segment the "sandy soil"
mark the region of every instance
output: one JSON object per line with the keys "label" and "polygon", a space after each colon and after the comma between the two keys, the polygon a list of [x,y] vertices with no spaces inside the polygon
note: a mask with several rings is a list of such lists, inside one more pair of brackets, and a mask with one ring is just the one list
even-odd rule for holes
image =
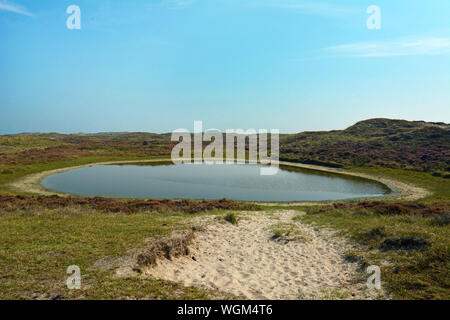
{"label": "sandy soil", "polygon": [[[375,290],[368,290],[364,282],[356,282],[358,264],[345,261],[344,256],[345,251],[351,249],[352,245],[327,231],[319,231],[310,226],[291,220],[300,212],[289,210],[284,210],[274,213],[246,213],[236,226],[216,218],[210,218],[203,231],[197,235],[189,255],[171,260],[161,259],[156,267],[146,269],[144,275],[181,283],[186,286],[194,286],[215,289],[247,299],[371,299],[379,296],[382,292]],[[294,223],[308,239],[286,242],[273,240],[270,226],[278,223]],[[130,267],[117,268],[117,276],[129,276]]]}
{"label": "sandy soil", "polygon": [[[409,200],[411,201],[423,198],[430,194],[428,190],[409,184],[398,181],[393,179],[389,179],[382,176],[377,176],[354,172],[350,172],[344,169],[328,168],[314,165],[310,165],[286,162],[279,162],[280,165],[283,165],[341,174],[366,178],[380,182],[397,191],[391,195],[386,197],[401,200]],[[48,190],[42,187],[40,183],[44,178],[50,175],[71,170],[85,167],[89,167],[97,165],[123,164],[132,163],[147,163],[154,162],[171,161],[171,159],[154,159],[150,160],[126,161],[117,161],[103,162],[58,169],[46,171],[25,176],[12,182],[7,185],[10,189],[21,192],[32,193],[43,195],[54,195],[67,196],[67,194],[60,193]],[[304,202],[300,204],[317,204],[317,202]],[[267,203],[267,205],[280,205],[275,203]],[[280,204],[288,206],[291,204],[285,203]]]}

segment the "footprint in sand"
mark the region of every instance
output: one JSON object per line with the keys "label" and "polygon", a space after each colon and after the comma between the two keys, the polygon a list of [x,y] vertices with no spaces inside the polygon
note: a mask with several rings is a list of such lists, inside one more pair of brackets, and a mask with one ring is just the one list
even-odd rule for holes
{"label": "footprint in sand", "polygon": [[[343,239],[327,237],[310,226],[295,222],[302,231],[312,239],[306,242],[294,241],[287,244],[277,243],[271,240],[270,226],[281,221],[293,223],[292,219],[299,213],[297,211],[277,211],[274,217],[265,215],[261,212],[246,213],[246,219],[242,219],[238,225],[225,224],[213,219],[205,220],[205,230],[200,233],[192,250],[197,261],[184,259],[182,268],[173,261],[164,260],[148,272],[150,276],[167,280],[178,281],[188,286],[195,281],[195,285],[213,289],[218,289],[248,299],[288,299],[313,298],[323,295],[324,290],[340,289],[343,283],[351,283],[357,272],[357,265],[345,261],[343,257],[346,250],[352,246]],[[365,298],[366,294],[359,284],[353,284],[348,288],[357,293],[353,298]]]}

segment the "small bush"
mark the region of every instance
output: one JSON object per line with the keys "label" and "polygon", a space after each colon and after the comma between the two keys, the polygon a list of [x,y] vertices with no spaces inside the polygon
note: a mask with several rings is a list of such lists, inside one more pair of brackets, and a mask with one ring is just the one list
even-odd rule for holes
{"label": "small bush", "polygon": [[450,213],[442,213],[444,214],[434,216],[432,219],[430,224],[432,225],[439,226],[446,226],[450,224]]}
{"label": "small bush", "polygon": [[418,250],[422,251],[431,245],[431,243],[423,238],[419,238],[413,236],[409,237],[391,239],[387,239],[381,244],[380,249],[384,251],[397,250]]}

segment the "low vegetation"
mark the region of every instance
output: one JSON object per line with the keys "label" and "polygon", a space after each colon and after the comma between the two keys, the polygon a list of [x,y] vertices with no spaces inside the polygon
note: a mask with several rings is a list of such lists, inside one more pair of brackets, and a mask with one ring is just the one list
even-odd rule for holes
{"label": "low vegetation", "polygon": [[[280,136],[280,151],[282,160],[336,167],[357,168],[361,167],[368,168],[378,167],[422,171],[443,179],[450,178],[450,125],[443,123],[429,123],[425,122],[383,119],[370,119],[356,124],[344,130],[337,130],[326,132],[304,132],[296,134],[285,134]],[[36,164],[88,157],[118,158],[123,157],[170,157],[171,149],[177,143],[170,140],[170,134],[139,133],[120,133],[74,134],[67,135],[54,133],[26,135],[0,136],[0,165],[6,167],[21,164]]]}
{"label": "low vegetation", "polygon": [[[91,269],[93,264],[104,257],[125,255],[129,249],[149,247],[146,239],[157,241],[168,238],[175,230],[185,231],[192,227],[192,217],[213,214],[234,224],[238,221],[237,211],[258,209],[257,205],[226,200],[214,201],[167,200],[132,200],[78,197],[36,196],[13,190],[8,186],[9,182],[27,175],[49,170],[104,161],[167,159],[175,142],[170,142],[170,134],[134,133],[63,134],[46,133],[0,136],[0,299],[73,299],[77,298],[94,299],[140,298],[155,299],[191,299],[230,298],[221,292],[185,287],[172,282],[137,277],[115,278],[112,270]],[[361,268],[374,264],[382,268],[382,285],[394,299],[450,299],[450,234],[449,230],[450,170],[450,126],[446,124],[383,119],[373,119],[360,122],[344,130],[325,132],[306,132],[280,136],[280,156],[282,160],[344,168],[358,172],[387,178],[418,186],[431,192],[426,197],[417,201],[399,201],[394,199],[379,201],[344,201],[313,206],[293,205],[289,208],[308,212],[299,217],[299,221],[338,230],[360,244],[363,249],[347,252],[347,260],[360,262]],[[272,225],[271,232],[278,241],[308,241],[294,223]],[[83,277],[81,290],[67,290],[65,284],[66,270],[69,265],[80,265]],[[283,207],[272,206],[264,210],[275,210]],[[154,260],[142,258],[142,265]],[[340,292],[331,292],[330,296],[339,296]]]}
{"label": "low vegetation", "polygon": [[149,248],[146,249],[137,255],[135,265],[133,266],[133,270],[140,273],[145,271],[148,268],[156,266],[159,260],[164,259],[172,260],[174,258],[181,256],[186,256],[190,254],[190,246],[195,236],[195,226],[192,229],[166,238],[153,240]]}
{"label": "low vegetation", "polygon": [[310,239],[307,234],[306,234],[294,223],[278,223],[270,226],[270,230],[272,234],[272,240],[274,240],[283,243],[287,243],[293,241],[303,241],[301,242],[309,241]]}
{"label": "low vegetation", "polygon": [[[128,215],[117,213],[107,213],[79,207],[71,207],[50,209],[38,208],[0,213],[0,299],[137,299],[141,298],[152,299],[200,299],[229,298],[229,296],[217,291],[205,290],[192,287],[184,287],[178,284],[160,280],[135,277],[119,278],[114,277],[114,270],[100,270],[92,268],[95,262],[104,257],[115,257],[124,255],[131,249],[148,247],[148,239],[163,239],[171,236],[174,230],[189,231],[192,225],[191,219],[198,215],[186,213],[161,213],[149,211]],[[68,290],[65,283],[68,276],[66,270],[69,265],[76,265],[80,267],[82,275],[81,290]],[[218,211],[209,214],[222,214]]]}
{"label": "low vegetation", "polygon": [[166,200],[118,200],[109,198],[97,197],[71,197],[49,196],[0,196],[0,213],[4,211],[8,212],[18,210],[29,210],[33,208],[55,209],[59,209],[68,207],[79,206],[84,208],[97,210],[101,212],[115,212],[127,214],[135,213],[144,211],[161,212],[176,212],[195,213],[214,210],[258,210],[258,205],[224,199],[220,200]]}
{"label": "low vegetation", "polygon": [[450,178],[450,125],[443,123],[429,123],[421,121],[413,121],[382,119],[372,119],[362,121],[344,130],[338,130],[326,132],[304,132],[292,135],[285,135],[281,140],[280,151],[283,159],[291,161],[338,167],[356,168],[361,167],[378,167],[422,171],[443,178]]}
{"label": "low vegetation", "polygon": [[450,202],[435,202],[431,204],[426,204],[414,202],[397,202],[375,201],[357,201],[355,202],[336,202],[329,205],[319,207],[313,211],[317,213],[329,212],[338,209],[351,210],[354,214],[362,216],[369,215],[373,212],[377,213],[378,215],[397,216],[402,216],[400,215],[409,216],[413,215],[420,216],[441,216],[446,212],[450,212]]}
{"label": "low vegetation", "polygon": [[41,150],[52,147],[56,147],[65,145],[65,143],[59,140],[55,139],[29,135],[17,135],[13,136],[0,136],[0,152],[4,154],[16,153],[31,150]]}
{"label": "low vegetation", "polygon": [[239,220],[238,216],[233,212],[231,212],[229,213],[224,216],[224,220],[234,225],[237,225]]}
{"label": "low vegetation", "polygon": [[[448,213],[435,205],[423,205],[417,206],[407,203],[403,205],[378,202],[373,206],[366,203],[341,204],[330,206],[319,206],[309,207],[306,215],[298,216],[297,220],[319,226],[340,230],[342,234],[349,236],[366,249],[359,251],[352,251],[347,253],[347,260],[360,262],[362,268],[372,265],[380,265],[382,272],[382,284],[394,298],[405,299],[450,299],[450,279],[447,274],[450,269],[450,234],[448,226],[445,221],[448,220]],[[399,206],[407,210],[396,210]]]}

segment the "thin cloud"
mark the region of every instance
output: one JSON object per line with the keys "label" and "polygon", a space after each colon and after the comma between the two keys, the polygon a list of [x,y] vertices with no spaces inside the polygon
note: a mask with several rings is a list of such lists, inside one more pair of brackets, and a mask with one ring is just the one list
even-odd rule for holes
{"label": "thin cloud", "polygon": [[23,7],[10,2],[8,2],[2,1],[4,2],[0,2],[0,11],[6,11],[18,14],[29,16],[33,16],[33,14],[29,12],[24,8]]}
{"label": "thin cloud", "polygon": [[175,8],[179,9],[188,7],[192,5],[197,1],[195,0],[166,0],[162,2],[173,8]]}
{"label": "thin cloud", "polygon": [[326,52],[330,52],[338,56],[349,57],[359,57],[363,58],[378,57],[412,56],[425,55],[435,55],[450,54],[450,38],[440,37],[431,37],[427,38],[420,38],[387,42],[363,42],[347,44],[329,47],[325,49]]}
{"label": "thin cloud", "polygon": [[300,1],[285,1],[282,0],[278,1],[260,2],[252,4],[255,6],[262,6],[281,9],[297,11],[303,14],[323,16],[332,17],[337,17],[353,15],[362,11],[357,8],[348,6],[337,5],[333,3],[324,2]]}

